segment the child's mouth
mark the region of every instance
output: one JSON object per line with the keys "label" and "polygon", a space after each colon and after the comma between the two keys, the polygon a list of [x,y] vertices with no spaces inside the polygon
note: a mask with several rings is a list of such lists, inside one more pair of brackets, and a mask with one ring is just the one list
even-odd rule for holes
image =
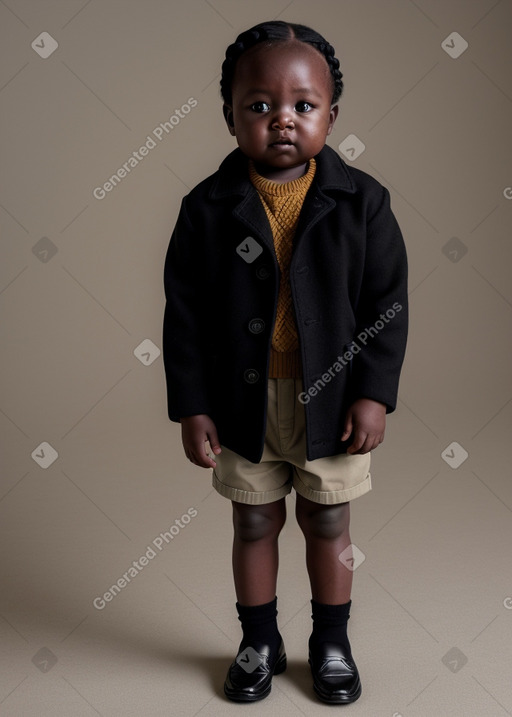
{"label": "child's mouth", "polygon": [[290,140],[286,139],[282,139],[272,143],[269,146],[273,148],[279,148],[279,149],[293,146],[293,144]]}

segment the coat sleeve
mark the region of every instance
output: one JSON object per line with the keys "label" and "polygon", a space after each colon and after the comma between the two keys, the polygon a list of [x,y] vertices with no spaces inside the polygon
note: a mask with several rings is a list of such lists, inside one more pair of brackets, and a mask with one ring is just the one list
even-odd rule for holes
{"label": "coat sleeve", "polygon": [[181,417],[198,414],[210,413],[210,406],[207,383],[207,341],[205,328],[208,320],[208,308],[205,304],[204,298],[207,282],[202,262],[201,237],[194,227],[187,210],[187,196],[182,201],[180,212],[168,247],[164,269],[164,286],[166,299],[163,326],[163,357],[167,390],[168,415],[171,421],[179,422]]}
{"label": "coat sleeve", "polygon": [[380,204],[368,221],[366,236],[366,253],[360,294],[356,311],[356,329],[354,353],[359,348],[352,365],[353,398],[366,397],[385,404],[388,413],[396,409],[400,373],[405,353],[408,325],[407,259],[403,236],[391,208],[389,191],[380,184]]}

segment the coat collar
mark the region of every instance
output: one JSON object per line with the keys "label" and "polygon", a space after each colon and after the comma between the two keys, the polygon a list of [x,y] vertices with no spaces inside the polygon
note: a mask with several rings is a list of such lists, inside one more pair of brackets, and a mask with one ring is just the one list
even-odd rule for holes
{"label": "coat collar", "polygon": [[[220,166],[210,190],[209,195],[211,199],[222,199],[229,196],[238,195],[245,195],[254,188],[249,178],[247,157],[237,148],[224,159]],[[356,188],[348,167],[338,154],[326,144],[315,158],[317,164],[314,181],[320,190],[335,191],[339,190],[351,193],[355,192]]]}

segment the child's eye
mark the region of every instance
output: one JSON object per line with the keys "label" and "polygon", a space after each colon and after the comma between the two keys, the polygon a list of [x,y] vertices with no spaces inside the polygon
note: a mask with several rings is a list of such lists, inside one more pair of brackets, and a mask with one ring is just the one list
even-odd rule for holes
{"label": "child's eye", "polygon": [[269,111],[270,107],[266,102],[262,101],[258,101],[258,102],[253,103],[250,108],[252,110],[256,112],[261,113]]}
{"label": "child's eye", "polygon": [[311,104],[305,101],[301,101],[296,104],[295,108],[298,112],[305,113],[311,111],[311,109],[313,109]]}

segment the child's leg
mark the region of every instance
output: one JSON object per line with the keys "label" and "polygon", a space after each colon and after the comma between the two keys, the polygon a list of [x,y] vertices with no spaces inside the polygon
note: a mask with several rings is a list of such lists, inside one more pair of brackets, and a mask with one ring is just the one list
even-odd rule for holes
{"label": "child's leg", "polygon": [[[286,518],[285,498],[271,503],[257,506],[233,502],[234,541],[233,546],[233,568],[237,601],[236,606],[243,633],[237,657],[230,667],[224,685],[224,692],[232,700],[246,702],[259,700],[269,695],[273,675],[282,672],[286,667],[286,655],[283,642],[277,626],[277,604],[276,589],[278,562],[278,537]],[[259,657],[258,665],[250,664],[255,658],[255,652]]]}
{"label": "child's leg", "polygon": [[260,605],[274,600],[276,593],[278,562],[278,537],[285,522],[286,516],[285,497],[275,502],[261,505],[250,505],[232,501],[233,509],[234,540],[232,558],[235,587],[238,603],[247,606]]}
{"label": "child's leg", "polygon": [[337,605],[346,603],[350,600],[352,584],[352,572],[339,561],[339,555],[351,542],[349,533],[350,513],[350,503],[327,505],[317,504],[296,493],[296,513],[297,521],[304,534],[306,542],[306,560],[313,600],[323,604]]}
{"label": "child's leg", "polygon": [[361,695],[361,685],[357,668],[353,660],[347,630],[351,602],[352,572],[339,561],[339,555],[350,544],[349,525],[350,512],[348,503],[321,505],[308,500],[297,494],[296,517],[306,539],[306,558],[312,593],[313,631],[309,639],[309,660],[313,676],[314,689],[323,701],[333,704],[341,704],[355,701]]}

